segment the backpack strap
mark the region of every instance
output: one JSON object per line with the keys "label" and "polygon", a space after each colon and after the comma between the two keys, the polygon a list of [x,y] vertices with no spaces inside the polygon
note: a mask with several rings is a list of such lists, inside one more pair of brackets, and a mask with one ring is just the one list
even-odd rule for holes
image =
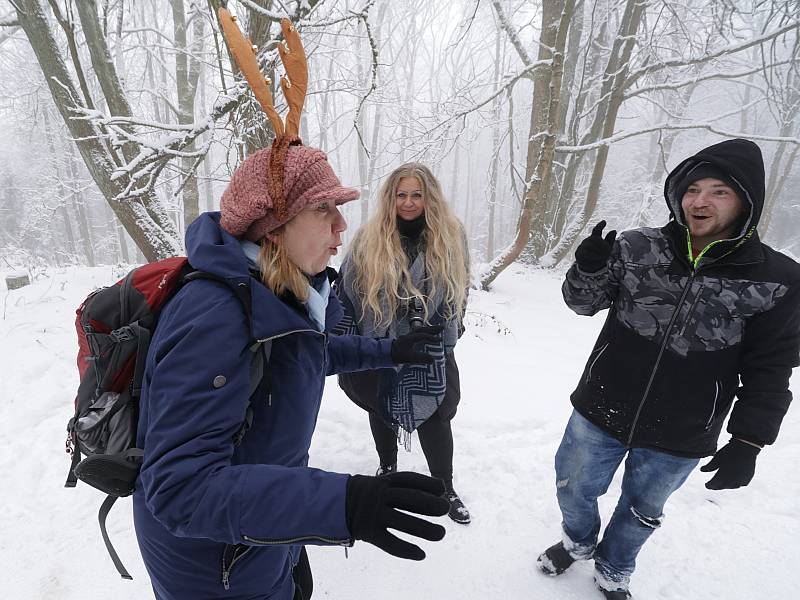
{"label": "backpack strap", "polygon": [[[249,377],[248,402],[243,423],[234,436],[234,446],[239,446],[252,426],[254,417],[253,400],[256,396],[256,392],[264,385],[268,402],[271,406],[271,387],[269,375],[267,370],[272,348],[272,340],[261,341],[253,340],[249,346],[252,356]],[[249,282],[240,282],[233,286],[224,278],[214,274],[203,271],[193,270],[183,276],[184,284],[198,279],[215,281],[224,284],[232,290],[240,301],[247,317],[248,325],[252,322],[252,301]]]}
{"label": "backpack strap", "polygon": [[123,579],[132,580],[132,577],[126,569],[113,546],[108,535],[106,524],[106,517],[119,496],[108,495],[100,508],[98,514],[98,518],[103,539],[109,554],[117,570]]}
{"label": "backpack strap", "polygon": [[[72,458],[64,488],[75,488],[77,483],[77,478],[74,472],[75,467],[81,462],[82,457],[75,433],[70,430],[68,436],[66,447],[66,452],[71,454]],[[73,421],[71,419],[70,424],[71,425]]]}
{"label": "backpack strap", "polygon": [[[114,547],[107,532],[106,521],[108,514],[119,496],[115,494],[109,494],[102,504],[98,512],[98,519],[101,532],[107,551],[116,569],[123,579],[132,580],[132,577],[125,568]],[[143,456],[143,451],[138,448],[129,448],[122,456],[123,460],[141,464]]]}

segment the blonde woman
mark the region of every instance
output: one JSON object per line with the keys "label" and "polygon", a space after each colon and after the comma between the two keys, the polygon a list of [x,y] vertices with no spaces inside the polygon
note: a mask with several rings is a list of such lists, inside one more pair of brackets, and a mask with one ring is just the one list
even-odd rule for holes
{"label": "blonde woman", "polygon": [[426,326],[440,326],[444,329],[441,343],[426,345],[426,351],[437,358],[432,365],[411,365],[340,375],[339,384],[354,402],[369,412],[369,420],[379,459],[378,476],[397,471],[397,439],[404,439],[408,448],[408,436],[416,429],[432,476],[444,480],[450,506],[449,515],[456,523],[470,523],[470,514],[453,487],[453,438],[451,425],[460,397],[459,374],[453,350],[461,333],[469,279],[468,254],[464,229],[444,197],[440,184],[428,167],[418,163],[408,163],[394,170],[382,185],[375,214],[356,235],[342,266],[337,290],[345,309],[345,318],[339,331],[374,337],[396,337]]}

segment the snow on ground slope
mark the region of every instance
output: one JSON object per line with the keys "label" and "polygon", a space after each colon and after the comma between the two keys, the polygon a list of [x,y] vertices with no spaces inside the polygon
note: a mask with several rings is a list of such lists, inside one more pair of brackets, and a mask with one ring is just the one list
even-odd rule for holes
{"label": "snow on ground slope", "polygon": [[[553,457],[571,409],[568,399],[605,316],[577,317],[562,304],[559,279],[552,275],[515,268],[500,276],[492,293],[472,292],[467,321],[468,328],[457,349],[462,381],[462,400],[454,423],[456,487],[472,512],[474,523],[462,527],[442,518],[448,532],[443,542],[424,544],[429,557],[419,564],[394,559],[362,541],[349,550],[310,547],[309,552],[315,579],[315,598],[569,600],[602,599],[591,583],[591,563],[578,564],[557,580],[540,575],[534,565],[537,554],[559,538],[559,517],[554,492]],[[13,599],[77,599],[111,597],[120,600],[150,597],[149,583],[136,546],[129,499],[120,500],[109,517],[109,533],[135,581],[121,581],[106,553],[97,524],[97,511],[103,495],[82,484],[71,490],[62,488],[68,465],[64,450],[65,430],[77,381],[74,310],[88,291],[116,280],[122,273],[111,267],[54,271],[25,288],[8,292],[2,288],[3,316],[0,322],[0,361],[2,376],[0,411],[0,502],[1,597]],[[755,481],[744,490],[713,492],[702,487],[708,476],[697,471],[667,505],[665,525],[644,548],[631,587],[637,600],[735,600],[794,597],[800,527],[796,501],[800,493],[800,410],[796,406],[787,416],[778,443],[761,453]],[[332,377],[328,384],[311,453],[312,465],[342,472],[371,474],[377,465],[366,416],[347,400]],[[426,472],[425,462],[415,437],[411,454],[400,452],[400,468]],[[619,487],[619,476],[600,505],[604,518],[611,514]],[[794,375],[793,389],[800,394],[800,376]]]}

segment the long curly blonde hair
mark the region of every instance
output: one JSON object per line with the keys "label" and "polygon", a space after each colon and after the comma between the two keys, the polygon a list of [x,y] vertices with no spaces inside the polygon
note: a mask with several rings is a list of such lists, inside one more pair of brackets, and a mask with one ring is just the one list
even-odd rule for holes
{"label": "long curly blonde hair", "polygon": [[[419,297],[427,308],[423,293],[412,283],[408,260],[403,250],[397,226],[396,195],[400,181],[407,177],[417,178],[422,187],[426,225],[422,235],[425,248],[425,283],[429,296],[434,297],[441,290],[446,311],[443,316],[447,319],[462,312],[466,303],[467,289],[469,282],[469,262],[463,226],[444,197],[440,184],[429,168],[419,163],[407,163],[394,170],[383,183],[378,193],[378,205],[374,214],[357,233],[352,243],[351,254],[353,287],[361,300],[363,312],[373,312],[378,327],[387,327],[395,317],[398,307],[413,297]],[[385,299],[382,308],[381,297]]]}

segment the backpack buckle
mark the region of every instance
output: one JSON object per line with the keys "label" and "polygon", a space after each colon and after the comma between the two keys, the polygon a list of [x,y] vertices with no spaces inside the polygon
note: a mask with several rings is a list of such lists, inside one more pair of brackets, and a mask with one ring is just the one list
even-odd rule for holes
{"label": "backpack buckle", "polygon": [[115,342],[122,342],[134,340],[136,336],[132,327],[127,325],[114,330],[109,333],[109,337]]}

